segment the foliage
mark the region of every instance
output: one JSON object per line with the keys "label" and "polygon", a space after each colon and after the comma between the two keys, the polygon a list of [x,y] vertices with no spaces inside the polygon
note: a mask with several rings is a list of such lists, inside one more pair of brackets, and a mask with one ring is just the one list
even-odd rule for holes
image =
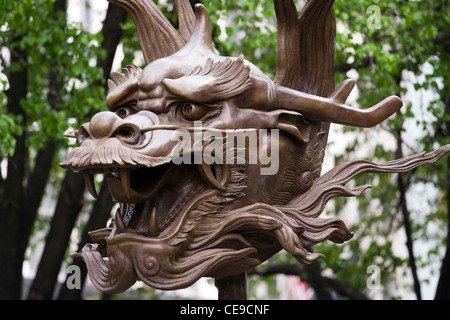
{"label": "foliage", "polygon": [[275,13],[272,0],[255,1],[227,1],[207,0],[201,2],[207,7],[211,17],[213,29],[214,40],[221,55],[228,56],[236,56],[242,53],[246,59],[258,65],[265,73],[273,78],[276,67],[276,42]]}
{"label": "foliage", "polygon": [[[362,107],[374,105],[382,98],[394,94],[401,95],[406,104],[401,113],[393,117],[380,127],[368,130],[346,128],[345,131],[358,131],[358,142],[349,146],[345,151],[345,158],[358,156],[357,151],[369,143],[370,147],[367,157],[381,161],[391,160],[404,153],[412,154],[424,150],[429,151],[449,142],[448,137],[438,137],[435,133],[439,124],[445,123],[447,117],[443,100],[448,94],[448,72],[449,64],[448,53],[439,39],[448,35],[450,20],[447,14],[450,8],[447,1],[378,1],[380,28],[370,28],[368,9],[374,1],[337,1],[335,5],[336,15],[340,25],[346,32],[337,34],[336,49],[336,65],[356,74],[359,93],[358,104]],[[358,198],[361,221],[354,227],[358,240],[351,241],[346,247],[350,247],[351,259],[331,261],[326,258],[327,266],[334,270],[347,270],[337,272],[337,278],[348,279],[347,271],[362,267],[356,274],[364,274],[364,268],[373,263],[381,267],[382,273],[393,281],[395,274],[409,267],[408,260],[393,253],[391,240],[395,234],[403,233],[404,222],[399,211],[399,191],[395,176],[385,175],[381,176],[363,175],[354,180],[356,184],[373,184],[373,189]],[[411,205],[410,210],[416,247],[431,246],[426,257],[421,255],[422,266],[431,265],[435,273],[440,267],[440,263],[430,263],[442,260],[443,251],[439,250],[448,235],[443,231],[433,239],[426,234],[431,221],[438,229],[446,230],[447,219],[445,206],[437,207],[436,202],[446,200],[431,197],[429,205],[417,210]],[[405,176],[409,189],[424,182],[432,181],[436,189],[445,190],[445,160],[431,166],[422,168]],[[416,104],[413,98],[419,94],[436,97],[429,103]],[[376,130],[389,134],[383,139],[377,139],[370,133]],[[431,65],[432,72],[424,76],[425,65]],[[408,86],[412,77],[414,87]],[[337,78],[341,79],[345,76],[338,73]],[[364,282],[357,286],[364,289]],[[423,78],[420,82],[413,78]],[[429,280],[425,274],[423,281]],[[390,138],[392,147],[388,147]],[[419,195],[426,198],[426,193]]]}
{"label": "foliage", "polygon": [[[55,19],[53,12],[53,6],[54,0],[35,0],[17,1],[1,0],[0,5],[0,43],[3,48],[7,48],[12,56],[18,50],[26,52],[27,60],[9,64],[6,58],[2,61],[3,73],[17,72],[26,68],[28,75],[28,95],[22,99],[22,105],[26,115],[26,128],[21,127],[21,118],[6,114],[5,109],[6,100],[0,96],[1,122],[10,134],[4,133],[0,135],[0,145],[4,146],[0,151],[2,156],[11,155],[14,149],[14,137],[20,135],[25,129],[28,133],[28,145],[33,148],[42,148],[49,137],[56,138],[57,143],[66,144],[66,139],[61,136],[68,128],[67,119],[73,118],[78,120],[73,127],[78,127],[86,118],[90,110],[97,110],[104,105],[104,95],[102,73],[100,69],[95,67],[96,58],[104,56],[104,52],[98,47],[102,36],[91,34],[83,30],[81,24],[66,25],[65,13],[60,12]],[[49,92],[50,80],[65,84],[59,88],[58,92]],[[58,97],[56,105],[52,105],[50,96]]]}

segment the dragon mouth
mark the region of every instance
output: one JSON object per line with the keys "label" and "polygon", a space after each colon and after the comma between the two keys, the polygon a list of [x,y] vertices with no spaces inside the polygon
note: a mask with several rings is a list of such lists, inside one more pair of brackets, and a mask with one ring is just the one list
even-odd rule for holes
{"label": "dragon mouth", "polygon": [[86,186],[93,197],[97,199],[97,193],[94,182],[96,174],[104,174],[107,182],[110,193],[114,201],[120,204],[113,221],[114,221],[114,228],[108,228],[99,230],[92,232],[93,240],[101,240],[96,242],[102,242],[102,236],[96,238],[96,233],[102,235],[107,231],[109,238],[119,234],[130,233],[152,238],[156,238],[161,234],[160,230],[169,224],[168,220],[173,219],[173,217],[169,217],[169,213],[162,210],[157,214],[156,207],[159,203],[152,197],[157,193],[164,193],[164,189],[171,181],[171,176],[177,168],[172,162],[164,165],[156,167],[132,168],[108,167],[82,170]]}
{"label": "dragon mouth", "polygon": [[[104,170],[103,172],[106,176],[110,192],[114,200],[123,203],[140,203],[153,196],[158,190],[164,186],[164,182],[168,182],[168,176],[172,168],[176,166],[172,163],[169,163],[164,165],[156,167],[140,168],[133,169],[129,168],[112,168]],[[92,185],[94,176],[91,171],[84,172],[85,182],[87,187],[93,196],[95,196],[96,192]]]}
{"label": "dragon mouth", "polygon": [[87,189],[96,200],[98,196],[95,184],[95,174],[104,174],[113,201],[119,203],[120,207],[115,219],[117,227],[116,233],[132,233],[152,238],[166,235],[176,229],[178,220],[187,212],[191,204],[195,202],[200,192],[211,189],[225,191],[229,173],[225,165],[208,164],[204,162],[199,164],[195,161],[194,150],[188,163],[175,161],[173,154],[175,149],[159,150],[154,149],[151,154],[131,149],[123,145],[118,145],[116,140],[109,137],[107,141],[99,142],[88,138],[81,146],[72,150],[67,161],[59,166],[83,174]]}
{"label": "dragon mouth", "polygon": [[[197,165],[198,171],[190,165],[181,164],[177,165],[171,162],[155,167],[109,167],[91,168],[82,170],[86,186],[93,197],[98,198],[94,183],[96,174],[104,174],[107,182],[110,193],[114,201],[120,204],[114,219],[114,228],[108,228],[109,238],[126,233],[154,239],[159,238],[166,238],[177,231],[183,216],[187,214],[191,205],[199,198],[199,194],[214,187],[219,188],[226,184],[227,174],[223,167],[212,165]],[[173,192],[173,187],[181,184],[190,188],[184,188],[176,193]],[[99,231],[103,238],[106,228]]]}

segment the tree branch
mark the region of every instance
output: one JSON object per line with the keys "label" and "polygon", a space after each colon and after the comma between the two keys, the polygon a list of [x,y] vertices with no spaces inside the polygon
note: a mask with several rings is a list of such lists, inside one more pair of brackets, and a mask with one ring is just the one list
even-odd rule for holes
{"label": "tree branch", "polygon": [[103,39],[101,47],[105,49],[107,53],[105,59],[98,59],[97,63],[97,67],[102,68],[104,72],[104,79],[109,79],[114,59],[116,50],[122,36],[123,31],[120,25],[121,23],[125,22],[127,14],[125,10],[121,7],[112,3],[109,3],[105,20],[104,19],[102,31]]}
{"label": "tree branch", "polygon": [[450,32],[448,32],[446,33],[440,34],[435,37],[432,41],[435,44],[441,44],[446,42],[450,40]]}
{"label": "tree branch", "polygon": [[[399,203],[398,205],[400,210],[403,217],[404,226],[407,239],[406,244],[409,256],[409,262],[411,270],[413,276],[414,286],[414,290],[418,300],[422,300],[420,281],[418,275],[413,246],[412,231],[410,216],[407,204],[406,196],[406,192],[407,188],[405,183],[403,174],[399,173],[398,176],[398,186],[400,194]],[[401,130],[398,130],[397,135],[397,158],[403,158]]]}
{"label": "tree branch", "polygon": [[[297,264],[273,264],[275,265],[270,265],[264,268],[257,268],[249,271],[247,276],[254,276],[265,277],[278,274],[301,276],[302,278],[306,278],[306,272],[305,265]],[[364,293],[350,285],[349,283],[328,277],[322,276],[323,282],[326,287],[336,292],[341,295],[353,300],[370,300]],[[314,285],[309,281],[312,280],[308,278],[308,283],[312,286]]]}

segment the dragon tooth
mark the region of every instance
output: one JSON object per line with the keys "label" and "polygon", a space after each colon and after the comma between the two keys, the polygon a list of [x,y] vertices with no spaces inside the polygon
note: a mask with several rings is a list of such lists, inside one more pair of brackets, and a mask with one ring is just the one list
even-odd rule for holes
{"label": "dragon tooth", "polygon": [[158,237],[160,233],[160,232],[158,224],[156,212],[156,208],[154,207],[150,215],[149,224],[149,235],[152,237]]}
{"label": "dragon tooth", "polygon": [[129,198],[131,197],[130,192],[130,170],[128,169],[121,169],[120,172],[120,177],[123,189],[127,198]]}
{"label": "dragon tooth", "polygon": [[126,228],[125,223],[123,221],[119,211],[121,210],[117,210],[115,217],[115,227],[116,225],[117,234],[121,234],[125,232]]}
{"label": "dragon tooth", "polygon": [[88,190],[92,196],[96,199],[98,199],[98,197],[97,192],[95,188],[94,175],[87,171],[84,171],[83,173],[85,184]]}
{"label": "dragon tooth", "polygon": [[209,165],[204,162],[201,164],[197,165],[200,173],[205,180],[211,184],[211,186],[223,191],[226,191],[226,187],[220,184],[221,183],[217,180],[212,171],[211,165]]}

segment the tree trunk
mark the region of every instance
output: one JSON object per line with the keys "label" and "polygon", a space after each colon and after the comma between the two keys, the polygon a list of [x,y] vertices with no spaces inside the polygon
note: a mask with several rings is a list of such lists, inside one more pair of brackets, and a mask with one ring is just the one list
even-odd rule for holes
{"label": "tree trunk", "polygon": [[[99,196],[92,209],[91,215],[82,235],[81,241],[78,245],[78,252],[90,241],[89,231],[96,230],[105,227],[107,222],[111,215],[111,212],[113,205],[112,199],[105,179],[102,185]],[[70,289],[64,285],[62,286],[58,296],[58,300],[82,300],[82,293],[87,275],[87,267],[82,259],[76,258],[78,259],[73,259],[71,265],[75,265],[79,267],[81,272],[81,289]],[[69,275],[67,276],[65,283],[67,283]]]}
{"label": "tree trunk", "polygon": [[22,203],[22,215],[20,241],[19,251],[18,255],[22,261],[24,260],[27,247],[38,212],[41,203],[43,198],[50,173],[55,152],[56,152],[56,145],[52,139],[49,139],[45,148],[38,151],[36,158],[35,167],[33,172],[27,184],[25,191],[25,199],[27,200]]}
{"label": "tree trunk", "polygon": [[450,173],[450,156],[447,159],[447,205],[447,228],[448,232],[446,244],[447,244],[445,256],[442,263],[440,276],[439,281],[437,287],[435,298],[437,300],[450,300],[450,233]]}
{"label": "tree trunk", "polygon": [[[447,229],[446,252],[442,263],[440,276],[437,287],[435,298],[437,300],[450,300],[450,156],[447,156],[446,175],[445,186],[446,190],[446,194],[447,224]],[[446,114],[450,114],[450,95],[446,95],[443,99],[445,106],[445,110]],[[450,121],[444,122],[444,136],[448,136],[450,133]],[[450,45],[449,47],[449,54],[450,52]]]}
{"label": "tree trunk", "polygon": [[[310,286],[314,289],[318,300],[327,300],[331,299],[330,292],[336,292],[346,298],[353,300],[369,300],[369,298],[361,291],[350,284],[333,278],[325,277],[320,274],[320,268],[310,268],[310,271],[306,270],[308,266],[299,264],[280,263],[278,264],[272,264],[268,266],[261,271],[258,269],[253,269],[247,273],[250,276],[255,275],[263,277],[279,274],[299,276],[302,280],[307,281]],[[317,273],[319,277],[315,276]],[[318,280],[318,282],[314,281]]]}
{"label": "tree trunk", "polygon": [[[23,187],[28,156],[26,145],[26,120],[25,113],[21,105],[21,100],[25,98],[27,93],[28,72],[25,65],[21,70],[10,74],[8,77],[10,88],[7,92],[7,110],[12,114],[22,116],[22,124],[24,128],[23,134],[16,139],[15,154],[8,158],[8,163],[7,176],[3,186],[3,196],[1,200],[0,211],[0,255],[3,261],[0,265],[0,300],[11,299],[17,300],[21,298],[22,271],[22,258],[19,253],[22,215],[21,207],[24,202],[24,189]],[[11,64],[16,63],[21,63],[26,65],[27,57],[27,53],[17,49],[11,55]]]}
{"label": "tree trunk", "polygon": [[59,271],[66,252],[72,231],[82,206],[82,201],[85,188],[83,176],[70,171],[68,171],[62,184],[58,199],[57,204],[49,232],[47,236],[45,246],[36,275],[29,292],[28,299],[35,300],[47,300],[52,299]]}
{"label": "tree trunk", "polygon": [[127,14],[125,10],[121,7],[110,2],[109,4],[106,17],[103,23],[102,33],[103,37],[103,41],[101,45],[107,52],[106,58],[103,60],[99,59],[96,65],[104,70],[103,74],[105,79],[109,79],[114,59],[118,44],[119,44],[123,34],[122,29],[120,26],[121,23],[125,22]]}
{"label": "tree trunk", "polygon": [[[46,146],[42,149],[38,150],[34,168],[32,173],[28,179],[24,197],[27,200],[23,202],[22,207],[21,235],[20,236],[18,257],[23,261],[25,258],[26,251],[32,232],[39,208],[45,193],[45,189],[52,169],[53,160],[57,147],[53,138],[49,137]],[[52,70],[49,76],[49,88],[47,97],[50,105],[54,111],[59,109],[58,105],[61,101],[60,91],[63,87],[63,84],[58,82],[58,75],[56,71]],[[65,1],[57,1],[54,5],[60,9],[54,9],[54,13],[65,10]],[[64,70],[63,66],[60,66],[60,70]]]}
{"label": "tree trunk", "polygon": [[323,277],[321,273],[321,268],[319,262],[315,262],[309,265],[305,265],[305,269],[306,279],[309,285],[313,288],[315,293],[318,300],[332,300],[330,293]]}
{"label": "tree trunk", "polygon": [[440,276],[439,281],[437,287],[435,298],[437,300],[450,300],[450,156],[447,159],[447,187],[446,185],[447,193],[447,228],[448,232],[446,244],[447,245],[446,249],[446,253],[442,263]]}
{"label": "tree trunk", "polygon": [[[447,171],[445,183],[446,195],[447,203],[446,201],[447,219],[447,229],[446,252],[442,263],[440,277],[437,287],[435,298],[437,300],[450,300],[450,158],[448,155],[446,170]],[[447,41],[442,50],[440,59],[443,61],[450,61],[450,41]],[[450,121],[445,121],[441,126],[441,132],[439,132],[440,136],[444,138],[450,136]],[[444,114],[450,114],[450,94],[447,87],[447,93],[442,96],[441,99],[445,106],[445,110]],[[449,83],[450,80],[448,72],[444,78],[444,83]]]}

